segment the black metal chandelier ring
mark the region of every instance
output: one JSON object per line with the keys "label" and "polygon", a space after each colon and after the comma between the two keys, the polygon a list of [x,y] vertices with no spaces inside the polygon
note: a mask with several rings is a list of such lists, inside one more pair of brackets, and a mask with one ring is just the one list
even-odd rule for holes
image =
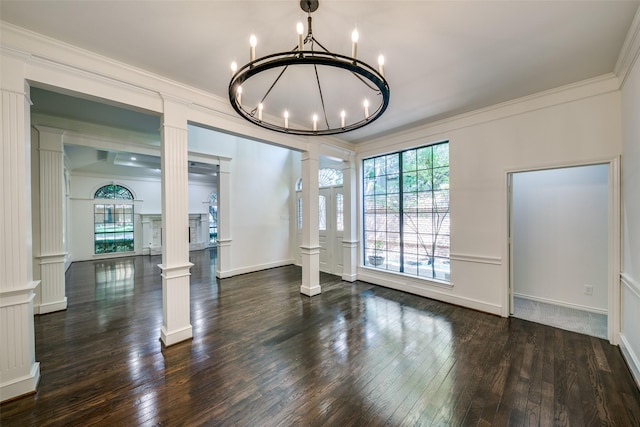
{"label": "black metal chandelier ring", "polygon": [[[308,50],[304,51],[295,50],[293,51],[277,53],[265,56],[248,63],[236,71],[231,79],[228,90],[230,102],[235,111],[245,119],[254,124],[270,130],[297,135],[330,135],[342,133],[360,128],[371,123],[381,116],[388,107],[390,96],[390,91],[388,83],[382,74],[366,63],[350,57],[334,53]],[[288,66],[298,66],[301,65],[311,65],[315,67],[331,67],[343,69],[354,74],[366,86],[377,91],[376,95],[381,96],[381,101],[373,113],[358,121],[316,130],[284,126],[269,122],[256,115],[257,106],[248,111],[241,105],[241,98],[238,94],[238,88],[252,77],[271,69],[282,67],[282,71],[265,95],[266,97]],[[318,88],[321,93],[319,81]]]}

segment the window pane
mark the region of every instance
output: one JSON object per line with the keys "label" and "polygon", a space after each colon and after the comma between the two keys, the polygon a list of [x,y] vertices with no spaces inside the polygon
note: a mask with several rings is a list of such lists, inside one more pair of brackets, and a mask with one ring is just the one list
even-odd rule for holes
{"label": "window pane", "polygon": [[372,179],[365,179],[363,185],[364,194],[367,195],[371,195],[375,194],[375,179],[371,178]]}
{"label": "window pane", "polygon": [[379,176],[387,174],[386,173],[386,161],[385,157],[380,157],[375,159],[375,176]]}
{"label": "window pane", "polygon": [[431,169],[422,170],[418,171],[417,176],[417,191],[427,191],[432,190],[433,186],[433,178]]}
{"label": "window pane", "polygon": [[319,230],[324,231],[325,231],[327,226],[326,223],[326,200],[325,196],[321,195],[319,197]]}
{"label": "window pane", "polygon": [[449,162],[449,149],[448,144],[439,144],[433,147],[433,167],[441,167],[446,166],[448,170]]}
{"label": "window pane", "polygon": [[394,154],[386,156],[386,167],[387,165],[386,173],[390,175],[393,174],[398,174],[399,172],[399,155],[397,154]]}
{"label": "window pane", "polygon": [[417,182],[417,175],[414,171],[413,173],[405,173],[403,176],[403,191],[405,192],[409,192],[416,191],[418,187]]}
{"label": "window pane", "polygon": [[405,172],[409,172],[417,170],[416,169],[416,150],[409,150],[402,153],[402,159],[403,169]]}
{"label": "window pane", "polygon": [[398,174],[395,174],[387,176],[387,193],[391,194],[395,194],[400,192],[399,182],[400,182]]}
{"label": "window pane", "polygon": [[363,161],[363,173],[365,180],[373,178],[375,175],[375,163],[374,159],[368,159]]}
{"label": "window pane", "polygon": [[432,149],[430,146],[428,147],[421,148],[417,150],[417,170],[426,169],[430,169],[433,167],[432,156]]}
{"label": "window pane", "polygon": [[344,215],[343,200],[343,194],[337,192],[336,197],[336,230],[339,231],[343,231],[344,227],[343,219]]}

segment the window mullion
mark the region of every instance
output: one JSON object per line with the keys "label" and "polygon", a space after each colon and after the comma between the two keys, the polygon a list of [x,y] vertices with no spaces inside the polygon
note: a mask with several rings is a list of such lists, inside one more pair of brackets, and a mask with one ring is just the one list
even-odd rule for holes
{"label": "window mullion", "polygon": [[398,202],[399,210],[399,234],[400,232],[399,240],[400,268],[400,272],[404,272],[404,205],[403,164],[403,152],[398,153],[399,169],[399,204]]}

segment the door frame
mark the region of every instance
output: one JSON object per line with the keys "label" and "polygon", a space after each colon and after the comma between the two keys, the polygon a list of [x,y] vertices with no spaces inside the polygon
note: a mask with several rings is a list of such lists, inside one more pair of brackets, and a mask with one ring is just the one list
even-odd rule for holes
{"label": "door frame", "polygon": [[512,230],[512,196],[511,191],[512,177],[515,173],[585,166],[600,165],[604,164],[608,165],[608,280],[608,301],[607,336],[610,343],[614,345],[619,345],[620,322],[620,283],[621,261],[621,218],[620,195],[620,155],[616,157],[583,162],[542,165],[536,167],[505,169],[503,183],[504,187],[503,191],[506,209],[506,237],[503,249],[504,258],[503,269],[504,286],[502,315],[507,318],[513,314],[513,261],[511,240]]}

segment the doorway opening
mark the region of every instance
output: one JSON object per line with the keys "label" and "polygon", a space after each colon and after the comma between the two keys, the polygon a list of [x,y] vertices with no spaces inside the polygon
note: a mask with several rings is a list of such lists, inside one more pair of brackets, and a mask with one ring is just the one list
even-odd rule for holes
{"label": "doorway opening", "polygon": [[509,266],[510,312],[512,316],[606,339],[611,336],[609,327],[612,303],[611,299],[613,260],[615,222],[612,217],[613,183],[612,165],[608,163],[585,165],[508,173],[509,199]]}

